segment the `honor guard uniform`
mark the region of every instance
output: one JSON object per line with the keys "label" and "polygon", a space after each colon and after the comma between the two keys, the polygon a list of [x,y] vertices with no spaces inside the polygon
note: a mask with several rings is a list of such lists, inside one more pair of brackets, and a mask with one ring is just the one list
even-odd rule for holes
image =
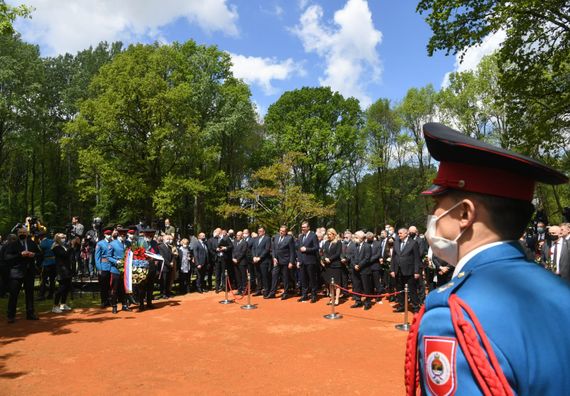
{"label": "honor guard uniform", "polygon": [[535,183],[560,184],[569,181],[565,175],[530,158],[472,139],[438,123],[430,123],[423,126],[424,135],[429,152],[440,164],[433,187],[423,193],[435,199],[434,215],[428,217],[427,239],[436,255],[455,267],[452,280],[427,295],[425,305],[414,319],[409,335],[406,356],[406,387],[408,395],[415,395],[418,385],[425,395],[569,395],[570,389],[570,344],[567,332],[570,327],[570,285],[543,268],[527,260],[517,240],[523,233],[534,211],[532,203]]}
{"label": "honor guard uniform", "polygon": [[112,255],[112,248],[110,244],[112,237],[113,227],[105,227],[103,230],[104,238],[97,243],[95,253],[95,259],[96,267],[99,273],[99,281],[101,297],[101,307],[106,307],[110,305],[109,297],[111,264],[109,259]]}
{"label": "honor guard uniform", "polygon": [[[111,264],[110,269],[111,276],[110,285],[110,296],[112,308],[112,313],[117,314],[117,303],[119,299],[122,304],[122,311],[131,311],[128,307],[127,298],[125,294],[123,277],[124,267],[124,260],[126,248],[125,241],[128,229],[121,228],[117,228],[118,237],[110,243],[112,250],[112,254],[109,260]],[[119,270],[118,265],[118,261],[122,261],[123,268]]]}

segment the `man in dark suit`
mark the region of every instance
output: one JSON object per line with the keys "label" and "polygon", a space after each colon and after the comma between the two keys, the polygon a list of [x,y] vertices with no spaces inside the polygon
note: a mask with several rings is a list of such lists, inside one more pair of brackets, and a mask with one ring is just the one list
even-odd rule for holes
{"label": "man in dark suit", "polygon": [[41,251],[35,242],[29,237],[27,229],[24,226],[17,230],[18,240],[10,243],[5,247],[4,258],[8,264],[10,271],[9,292],[10,294],[8,304],[7,315],[8,323],[14,323],[16,312],[18,296],[23,284],[25,290],[26,310],[26,318],[29,320],[37,320],[38,318],[34,310],[34,286],[36,261],[41,259]]}
{"label": "man in dark suit", "polygon": [[[378,295],[383,293],[384,289],[382,282],[382,270],[381,266],[382,252],[382,245],[385,245],[385,241],[378,240],[374,240],[374,235],[371,231],[366,234],[367,242],[371,248],[370,268],[371,272],[372,279],[373,293]],[[377,301],[380,303],[382,299],[377,297]]]}
{"label": "man in dark suit", "polygon": [[[398,240],[395,240],[391,265],[391,277],[396,278],[398,291],[403,291],[405,284],[408,284],[408,288],[412,304],[412,311],[419,311],[419,301],[417,291],[417,282],[420,276],[420,268],[421,264],[420,249],[417,242],[408,236],[408,230],[402,227],[398,232]],[[404,312],[404,292],[397,295],[398,305],[395,312]]]}
{"label": "man in dark suit", "polygon": [[237,283],[238,295],[242,295],[245,293],[247,286],[248,262],[247,261],[247,249],[248,251],[247,242],[243,238],[243,231],[238,231],[233,242],[232,259],[235,275],[236,273]]}
{"label": "man in dark suit", "polygon": [[[344,234],[344,238],[342,242],[341,257],[341,264],[343,265],[342,272],[342,277],[340,281],[341,287],[348,290],[349,276],[349,269],[351,266],[351,261],[355,251],[355,243],[353,239],[352,233],[347,229]],[[351,295],[344,291],[341,293],[341,297],[348,297]]]}
{"label": "man in dark suit", "polygon": [[[358,288],[365,294],[372,294],[372,272],[370,267],[371,249],[370,244],[366,243],[364,231],[357,231],[355,234],[357,245],[352,262],[353,272],[353,287],[354,285],[354,279],[358,279],[361,286]],[[364,309],[367,310],[371,308],[371,299],[367,297],[363,304],[360,298],[350,308],[357,308],[364,305]]]}
{"label": "man in dark suit", "polygon": [[[265,228],[261,227],[258,230],[258,236],[253,244],[253,261],[257,279],[258,277],[258,286],[262,284],[263,294],[265,298],[269,295],[271,287],[271,269],[272,265],[271,248],[271,239],[266,234]],[[259,295],[259,291],[254,294]]]}
{"label": "man in dark suit", "polygon": [[209,253],[209,262],[207,280],[209,290],[212,289],[212,278],[214,274],[216,278],[215,290],[218,294],[223,286],[222,280],[223,272],[223,252],[218,251],[218,246],[221,236],[221,228],[217,228],[212,232],[212,237],[208,240],[207,245]]}
{"label": "man in dark suit", "polygon": [[202,231],[198,236],[198,241],[192,246],[194,264],[196,271],[197,278],[196,283],[197,290],[200,294],[204,292],[205,282],[205,276],[207,271],[209,259],[209,254],[208,249],[206,245],[206,239],[205,235]]}
{"label": "man in dark suit", "polygon": [[298,302],[308,301],[308,294],[310,289],[311,295],[311,303],[315,303],[317,300],[317,293],[319,286],[320,257],[319,256],[319,242],[315,233],[310,230],[309,223],[305,221],[301,226],[302,233],[299,239],[299,247],[297,256],[297,260],[300,264],[301,282],[302,295]]}
{"label": "man in dark suit", "polygon": [[288,228],[287,226],[282,225],[279,230],[279,234],[273,237],[272,248],[273,261],[272,276],[272,286],[267,298],[275,298],[277,287],[279,283],[279,279],[281,276],[284,286],[284,291],[281,297],[282,300],[288,299],[289,295],[288,293],[289,289],[290,271],[294,269],[296,257],[295,256],[295,243],[293,237],[287,234]]}
{"label": "man in dark suit", "polygon": [[430,272],[426,265],[426,261],[425,258],[428,252],[428,246],[427,241],[418,234],[417,227],[412,225],[408,229],[408,238],[413,240],[417,242],[419,250],[421,264],[420,267],[420,276],[417,281],[418,297],[419,301],[423,303],[425,299],[426,291],[426,278]]}
{"label": "man in dark suit", "polygon": [[247,268],[250,275],[251,285],[251,292],[259,292],[261,289],[261,279],[258,280],[256,270],[253,264],[253,246],[256,239],[250,233],[249,229],[244,229],[242,238],[247,245],[247,251],[246,255],[247,261]]}
{"label": "man in dark suit", "polygon": [[570,255],[568,241],[561,236],[561,228],[558,226],[550,226],[548,238],[550,241],[550,245],[544,244],[542,251],[542,264],[567,281],[570,281]]}
{"label": "man in dark suit", "polygon": [[170,286],[170,282],[171,272],[173,269],[173,262],[174,258],[172,252],[172,235],[165,235],[162,240],[158,245],[159,254],[164,258],[164,262],[161,265],[161,269],[159,275],[160,280],[160,284],[161,298],[167,299],[171,297]]}

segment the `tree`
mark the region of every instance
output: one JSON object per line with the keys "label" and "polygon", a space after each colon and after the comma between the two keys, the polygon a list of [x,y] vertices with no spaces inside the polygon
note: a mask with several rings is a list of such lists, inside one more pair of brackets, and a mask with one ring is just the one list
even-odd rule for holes
{"label": "tree", "polygon": [[22,17],[26,18],[30,16],[32,10],[33,9],[25,5],[20,5],[15,7],[10,5],[6,4],[5,0],[0,0],[0,36],[5,35],[10,36],[16,33],[13,27],[13,23],[17,17]]}
{"label": "tree", "polygon": [[305,193],[314,193],[319,200],[325,201],[332,179],[346,169],[364,153],[364,135],[362,129],[363,120],[358,101],[353,98],[346,99],[340,94],[327,87],[312,88],[304,87],[302,89],[286,92],[273,104],[269,107],[265,122],[270,139],[274,146],[275,155],[280,158],[286,153],[291,151],[303,154],[293,166],[295,180]]}
{"label": "tree", "polygon": [[297,162],[302,158],[303,154],[290,152],[283,155],[283,160],[269,166],[261,168],[252,175],[251,187],[237,191],[232,195],[239,200],[239,204],[228,204],[220,206],[219,211],[225,219],[234,216],[246,216],[251,225],[261,225],[276,232],[280,225],[286,225],[292,229],[304,219],[319,218],[330,216],[334,213],[334,205],[323,205],[313,194],[303,192],[300,186],[295,184],[293,170]]}

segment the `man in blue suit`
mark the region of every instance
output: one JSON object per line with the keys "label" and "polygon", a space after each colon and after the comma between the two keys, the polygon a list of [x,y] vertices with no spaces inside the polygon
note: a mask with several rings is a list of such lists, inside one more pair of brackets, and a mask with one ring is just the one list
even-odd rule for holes
{"label": "man in blue suit", "polygon": [[110,271],[111,267],[109,259],[112,255],[112,248],[110,244],[112,240],[113,227],[107,227],[103,229],[104,238],[97,243],[95,251],[95,262],[99,277],[98,278],[100,287],[101,303],[102,308],[110,306],[109,296],[110,282]]}
{"label": "man in blue suit", "polygon": [[433,186],[423,193],[433,197],[435,202],[433,213],[428,219],[426,237],[435,255],[455,267],[451,281],[430,293],[411,329],[406,360],[406,385],[408,394],[415,394],[418,384],[423,394],[436,395],[451,394],[472,395],[487,394],[500,395],[567,395],[570,387],[570,347],[567,331],[570,327],[570,285],[548,271],[527,260],[518,240],[527,226],[534,210],[532,203],[535,183],[559,184],[569,182],[565,175],[530,158],[472,139],[438,123],[427,123],[423,128],[428,149],[433,158],[439,161],[439,170]]}
{"label": "man in blue suit", "polygon": [[296,259],[295,254],[295,243],[293,237],[288,234],[288,227],[283,225],[279,228],[279,234],[274,236],[272,246],[273,265],[272,272],[272,282],[271,289],[266,298],[275,298],[276,291],[279,283],[280,277],[283,281],[284,291],[280,298],[285,301],[289,296],[289,287],[291,275],[290,273],[294,268]]}
{"label": "man in blue suit", "polygon": [[208,248],[206,244],[206,238],[205,233],[201,232],[198,236],[198,242],[194,244],[192,248],[193,258],[193,266],[195,267],[197,276],[196,285],[198,293],[203,293],[206,286],[205,281],[205,277],[208,266],[208,260],[209,256],[208,252]]}

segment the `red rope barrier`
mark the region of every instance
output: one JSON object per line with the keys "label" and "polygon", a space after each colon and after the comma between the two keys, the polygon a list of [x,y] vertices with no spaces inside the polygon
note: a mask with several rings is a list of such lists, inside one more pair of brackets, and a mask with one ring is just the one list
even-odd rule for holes
{"label": "red rope barrier", "polygon": [[363,297],[374,298],[383,298],[397,295],[402,293],[405,291],[400,291],[392,293],[387,293],[376,295],[369,295],[361,293],[358,293],[342,287],[337,284],[333,285],[343,291],[347,292],[351,294]]}
{"label": "red rope barrier", "polygon": [[246,285],[246,292],[240,296],[234,293],[231,284],[229,277],[226,277],[226,282],[228,286],[228,290],[232,293],[233,296],[235,301],[239,301],[243,299],[249,292],[249,284]]}

